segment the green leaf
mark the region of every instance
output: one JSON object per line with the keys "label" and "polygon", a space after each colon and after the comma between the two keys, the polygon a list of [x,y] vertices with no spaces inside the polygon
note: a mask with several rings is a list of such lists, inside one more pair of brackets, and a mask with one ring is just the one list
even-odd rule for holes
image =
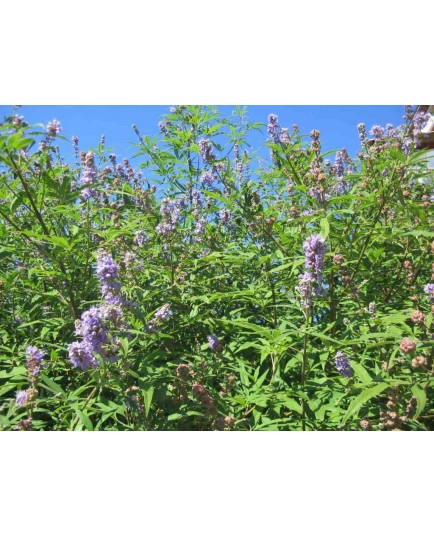
{"label": "green leaf", "polygon": [[427,399],[425,390],[416,385],[414,386],[413,386],[411,390],[417,402],[417,408],[414,417],[416,419],[418,418],[425,407]]}
{"label": "green leaf", "polygon": [[172,421],[181,419],[183,416],[184,415],[177,413],[176,413],[169,415],[167,418],[168,421]]}
{"label": "green leaf", "polygon": [[327,239],[328,236],[330,231],[330,226],[327,218],[323,218],[320,220],[320,224],[321,234],[324,239]]}
{"label": "green leaf", "polygon": [[282,271],[288,268],[289,267],[294,265],[294,262],[290,262],[290,263],[283,264],[274,268],[273,267],[270,271],[269,269],[269,273],[274,273]]}
{"label": "green leaf", "polygon": [[143,390],[143,396],[144,400],[145,412],[146,417],[148,417],[153,397],[154,392],[154,388],[152,387],[147,390]]}
{"label": "green leaf", "polygon": [[241,382],[244,386],[248,387],[250,385],[250,381],[246,370],[243,364],[240,361],[239,365],[239,369]]}
{"label": "green leaf", "polygon": [[347,410],[341,423],[341,427],[345,424],[349,417],[358,412],[361,407],[369,400],[382,392],[390,386],[390,385],[384,382],[377,385],[373,387],[363,391],[353,400]]}
{"label": "green leaf", "polygon": [[43,238],[45,239],[44,240],[55,245],[65,249],[69,249],[72,247],[71,246],[67,239],[63,237],[55,236],[47,236]]}
{"label": "green leaf", "polygon": [[357,363],[351,360],[351,365],[357,377],[364,383],[372,383],[373,379],[363,366],[359,363]]}
{"label": "green leaf", "polygon": [[77,407],[75,406],[74,405],[74,409],[77,415],[82,423],[86,428],[87,430],[92,431],[93,431],[93,426],[91,421],[87,415]]}
{"label": "green leaf", "polygon": [[21,149],[34,143],[34,141],[30,138],[23,138],[21,134],[22,133],[15,133],[8,138],[7,143],[7,148],[9,149],[16,150]]}
{"label": "green leaf", "polygon": [[129,348],[129,342],[127,338],[120,338],[120,344],[121,344],[124,356],[125,358],[128,354]]}
{"label": "green leaf", "polygon": [[291,398],[287,398],[283,401],[283,405],[289,409],[293,411],[295,411],[300,414],[302,413],[302,409],[300,404],[298,402]]}
{"label": "green leaf", "polygon": [[44,374],[41,374],[42,385],[49,390],[50,390],[54,393],[60,393],[64,395],[65,395],[65,391],[55,382],[50,378]]}

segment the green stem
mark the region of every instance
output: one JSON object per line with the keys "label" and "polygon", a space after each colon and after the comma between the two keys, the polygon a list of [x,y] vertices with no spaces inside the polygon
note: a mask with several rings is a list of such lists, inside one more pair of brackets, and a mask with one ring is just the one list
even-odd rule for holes
{"label": "green stem", "polygon": [[[309,309],[304,309],[305,321],[305,327],[303,345],[302,363],[301,370],[301,385],[303,393],[304,394],[306,380],[307,370],[307,352],[308,332],[310,313]],[[302,420],[302,430],[305,431],[306,427],[306,409],[305,402],[304,398],[301,398],[301,406],[302,412],[301,416]]]}

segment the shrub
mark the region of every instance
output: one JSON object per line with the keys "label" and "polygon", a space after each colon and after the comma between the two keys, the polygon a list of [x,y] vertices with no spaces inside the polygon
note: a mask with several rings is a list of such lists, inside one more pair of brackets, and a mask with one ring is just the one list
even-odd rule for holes
{"label": "shrub", "polygon": [[262,127],[249,122],[240,107],[232,117],[223,117],[212,107],[176,106],[161,120],[159,137],[143,136],[134,124],[139,172],[126,158],[120,163],[101,142],[93,151],[80,152],[78,138],[73,139],[77,163],[65,163],[57,144],[62,126],[55,120],[44,129],[28,124],[17,115],[6,118],[0,129],[0,319],[0,428],[11,430],[432,430],[433,409],[431,398],[433,363],[434,242],[432,199],[432,173],[426,165],[426,152],[417,148],[423,117],[396,128],[374,126],[369,139],[364,125],[358,126],[362,149],[354,160],[342,149],[329,161],[321,151],[320,132],[313,130],[308,138],[294,129],[280,128],[277,116],[270,114],[267,128],[270,162],[260,162],[246,150],[249,133]]}

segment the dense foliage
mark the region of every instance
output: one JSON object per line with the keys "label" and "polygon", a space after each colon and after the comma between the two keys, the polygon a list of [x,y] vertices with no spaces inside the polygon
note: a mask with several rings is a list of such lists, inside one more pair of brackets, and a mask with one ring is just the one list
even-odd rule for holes
{"label": "dense foliage", "polygon": [[158,138],[143,136],[135,125],[137,170],[126,159],[119,161],[101,141],[92,151],[80,152],[78,138],[73,139],[76,163],[66,163],[57,144],[62,131],[59,122],[33,126],[15,113],[0,126],[0,426],[3,430],[421,430],[433,429],[432,379],[433,361],[434,247],[432,173],[426,166],[426,152],[418,147],[425,118],[407,111],[406,122],[400,128],[358,125],[361,149],[354,161],[345,150],[322,155],[319,131],[303,137],[296,128],[280,128],[276,115],[270,114],[264,141],[269,147],[270,159],[260,160],[247,143],[250,132],[263,126],[247,122],[246,110],[238,108],[231,117],[223,117],[212,107],[176,106],[162,119]]}

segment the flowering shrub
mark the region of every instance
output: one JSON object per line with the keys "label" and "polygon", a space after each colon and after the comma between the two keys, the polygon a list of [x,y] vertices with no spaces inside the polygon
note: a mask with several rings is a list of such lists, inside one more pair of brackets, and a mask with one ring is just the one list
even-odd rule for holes
{"label": "flowering shrub", "polygon": [[241,108],[229,119],[212,107],[176,106],[161,121],[157,138],[146,137],[133,125],[137,140],[137,170],[125,159],[121,162],[105,148],[104,138],[94,150],[81,151],[78,137],[72,138],[77,163],[65,163],[57,144],[63,129],[56,119],[42,130],[17,115],[6,118],[0,128],[0,429],[11,430],[432,430],[434,407],[432,403],[434,275],[433,177],[420,146],[427,117],[414,116],[409,108],[403,126],[357,126],[362,147],[354,160],[343,148],[328,160],[321,150],[320,132],[313,130],[307,138],[294,128],[280,127],[277,115],[270,114],[263,139],[270,151],[270,162],[259,162],[246,151],[249,132],[262,126],[250,123]]}

